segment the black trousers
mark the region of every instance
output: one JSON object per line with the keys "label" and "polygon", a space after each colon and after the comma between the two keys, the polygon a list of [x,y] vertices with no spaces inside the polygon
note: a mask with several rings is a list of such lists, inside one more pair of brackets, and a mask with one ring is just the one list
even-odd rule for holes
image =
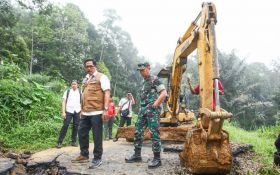
{"label": "black trousers", "polygon": [[127,127],[128,126],[132,125],[131,124],[131,118],[133,117],[121,116],[121,118],[120,122],[119,127],[123,127],[126,122]]}
{"label": "black trousers", "polygon": [[81,118],[80,122],[79,131],[78,130],[80,149],[80,153],[82,156],[89,157],[89,132],[92,128],[94,144],[93,156],[94,154],[94,159],[100,159],[102,158],[103,148],[103,142],[102,138],[103,132],[103,122],[101,116],[103,115],[101,114],[97,115],[89,116],[82,115]]}
{"label": "black trousers", "polygon": [[62,127],[60,133],[58,141],[58,143],[62,143],[64,139],[67,132],[67,130],[72,119],[73,117],[73,125],[71,138],[71,142],[73,143],[77,142],[76,141],[78,130],[80,118],[80,112],[78,113],[75,112],[73,113],[66,112],[66,119],[64,119],[64,122]]}

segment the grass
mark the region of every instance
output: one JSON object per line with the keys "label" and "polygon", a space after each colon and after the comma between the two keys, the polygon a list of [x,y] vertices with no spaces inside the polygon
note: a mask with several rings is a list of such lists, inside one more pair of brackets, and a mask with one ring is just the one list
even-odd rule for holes
{"label": "grass", "polygon": [[260,130],[252,131],[247,131],[242,129],[238,127],[236,127],[228,123],[225,123],[224,129],[228,131],[230,134],[230,140],[233,142],[250,144],[253,145],[253,148],[257,155],[261,157],[261,163],[266,164],[272,164],[273,162],[273,154],[276,150],[274,144],[275,138],[271,137],[268,137],[262,133],[261,132]]}
{"label": "grass", "polygon": [[247,131],[235,126],[234,125],[227,122],[225,122],[224,129],[228,131],[230,135],[230,140],[233,142],[249,144],[253,145],[253,148],[257,155],[254,160],[262,164],[263,166],[259,171],[257,174],[264,175],[279,175],[280,173],[280,168],[274,165],[273,164],[273,155],[276,150],[274,144],[277,134],[279,131],[279,126],[271,127],[264,127],[254,131]]}

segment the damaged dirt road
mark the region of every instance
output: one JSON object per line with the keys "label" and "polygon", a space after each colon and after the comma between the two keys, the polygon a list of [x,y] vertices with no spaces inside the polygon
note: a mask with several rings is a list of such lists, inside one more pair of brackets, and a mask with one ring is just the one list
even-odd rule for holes
{"label": "damaged dirt road", "polygon": [[[178,144],[167,142],[163,142],[162,162],[162,166],[156,169],[147,169],[148,162],[153,156],[150,141],[144,141],[142,152],[143,162],[129,164],[124,161],[125,157],[133,153],[133,144],[120,139],[118,142],[106,141],[103,142],[103,148],[104,152],[102,158],[103,164],[99,167],[95,169],[88,169],[89,163],[72,163],[71,160],[79,155],[79,147],[64,147],[60,149],[53,148],[32,154],[32,155],[24,166],[19,166],[19,164],[15,164],[14,168],[10,172],[17,174],[55,175],[66,174],[96,174],[105,175],[109,174],[124,175],[159,175],[167,175],[174,174],[187,175],[186,169],[180,166],[178,151],[181,151],[183,147],[183,143]],[[232,171],[229,175],[244,174],[250,172],[253,174],[257,172],[260,166],[260,165],[254,162],[250,158],[252,147],[244,144],[231,144],[233,152],[234,158]],[[93,144],[90,144],[90,161],[92,158]]]}
{"label": "damaged dirt road", "polygon": [[[179,160],[178,153],[172,152],[164,152],[162,155],[162,164],[164,165],[156,169],[151,170],[147,168],[147,163],[153,156],[151,146],[149,142],[145,142],[143,146],[142,153],[143,162],[139,163],[135,163],[129,164],[124,161],[125,157],[133,153],[133,147],[132,143],[127,142],[123,140],[119,140],[118,142],[114,142],[110,141],[103,141],[103,154],[102,158],[103,164],[99,167],[95,169],[88,169],[89,163],[73,163],[70,161],[79,155],[79,147],[64,147],[60,149],[55,148],[36,153],[32,155],[28,162],[27,167],[37,167],[44,164],[50,163],[56,160],[59,164],[60,167],[65,168],[66,174],[120,174],[124,175],[127,174],[134,175],[145,174],[149,175],[154,174],[173,174],[177,168],[180,164]],[[93,144],[90,144],[90,161],[92,158]]]}

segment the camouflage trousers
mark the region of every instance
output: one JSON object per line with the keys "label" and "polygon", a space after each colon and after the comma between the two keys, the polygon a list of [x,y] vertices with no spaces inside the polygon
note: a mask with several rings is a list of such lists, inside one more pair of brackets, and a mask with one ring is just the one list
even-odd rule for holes
{"label": "camouflage trousers", "polygon": [[141,149],[142,147],[144,132],[147,127],[148,127],[150,131],[152,144],[152,148],[153,152],[160,152],[161,150],[160,131],[159,133],[160,121],[160,110],[159,108],[147,107],[141,107],[141,108],[138,114],[138,118],[136,124],[135,123],[135,128],[134,145],[136,149]]}

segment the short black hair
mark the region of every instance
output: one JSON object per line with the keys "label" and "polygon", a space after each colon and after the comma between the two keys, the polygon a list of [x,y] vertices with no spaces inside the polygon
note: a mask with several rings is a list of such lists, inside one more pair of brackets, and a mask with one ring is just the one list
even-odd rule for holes
{"label": "short black hair", "polygon": [[88,59],[84,60],[84,66],[85,66],[87,62],[92,61],[94,66],[96,66],[96,61],[93,59]]}

